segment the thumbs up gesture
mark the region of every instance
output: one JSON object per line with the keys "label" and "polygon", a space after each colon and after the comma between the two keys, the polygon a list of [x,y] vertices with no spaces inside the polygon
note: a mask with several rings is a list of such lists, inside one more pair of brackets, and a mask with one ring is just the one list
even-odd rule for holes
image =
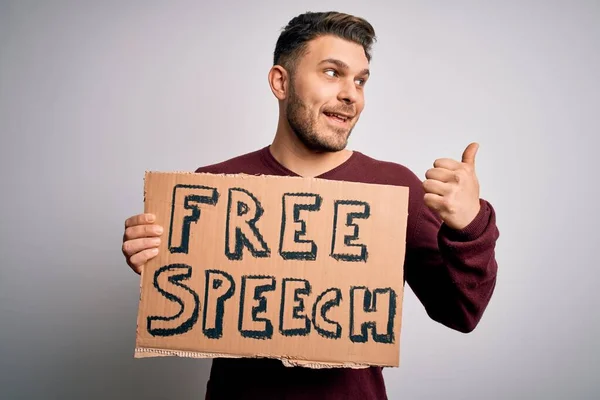
{"label": "thumbs up gesture", "polygon": [[472,143],[464,150],[461,162],[447,158],[438,159],[433,163],[434,168],[429,169],[425,174],[426,178],[422,184],[425,192],[424,201],[429,208],[438,213],[446,225],[451,228],[459,230],[465,228],[476,217],[480,210],[479,195],[479,185],[475,170],[475,158],[479,145],[476,143]]}

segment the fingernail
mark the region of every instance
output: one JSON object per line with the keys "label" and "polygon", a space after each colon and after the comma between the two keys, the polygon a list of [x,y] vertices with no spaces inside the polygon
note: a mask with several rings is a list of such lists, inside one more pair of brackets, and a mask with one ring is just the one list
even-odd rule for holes
{"label": "fingernail", "polygon": [[156,228],[156,230],[158,234],[162,234],[163,232],[163,228],[160,226]]}
{"label": "fingernail", "polygon": [[159,250],[157,248],[153,248],[151,251],[151,254],[155,255],[158,254]]}
{"label": "fingernail", "polygon": [[146,216],[146,218],[147,222],[151,222],[150,223],[154,222],[155,218],[156,217],[152,214],[150,214]]}

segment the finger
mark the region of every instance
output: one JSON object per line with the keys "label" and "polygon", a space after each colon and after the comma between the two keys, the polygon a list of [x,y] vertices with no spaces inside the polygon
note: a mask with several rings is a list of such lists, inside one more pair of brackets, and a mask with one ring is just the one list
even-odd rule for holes
{"label": "finger", "polygon": [[159,246],[161,241],[159,237],[155,237],[153,238],[142,238],[125,241],[123,244],[123,252],[126,256],[130,257],[139,252],[147,249],[156,248]]}
{"label": "finger", "polygon": [[133,226],[125,229],[124,236],[124,241],[146,237],[155,237],[160,236],[163,232],[163,228],[159,225],[136,225],[138,226]]}
{"label": "finger", "polygon": [[150,249],[147,249],[133,255],[129,260],[129,264],[136,272],[140,273],[142,268],[147,262],[155,257],[158,253],[158,248],[154,248]]}
{"label": "finger", "polygon": [[156,219],[155,215],[150,213],[146,213],[144,214],[140,214],[133,216],[129,218],[125,221],[125,228],[131,227],[134,226],[153,223]]}
{"label": "finger", "polygon": [[442,211],[444,208],[444,204],[443,197],[437,194],[430,193],[426,193],[424,196],[424,202],[429,208],[438,212]]}
{"label": "finger", "polygon": [[425,175],[426,179],[431,179],[443,182],[456,182],[456,176],[454,172],[450,170],[442,168],[432,168],[427,171]]}
{"label": "finger", "polygon": [[465,150],[463,153],[462,158],[462,162],[470,165],[473,166],[475,165],[475,158],[479,145],[476,143],[471,143]]}
{"label": "finger", "polygon": [[429,193],[439,195],[445,195],[451,192],[452,188],[451,188],[450,184],[436,180],[428,179],[423,182],[423,187],[426,193]]}
{"label": "finger", "polygon": [[435,160],[435,161],[433,165],[435,168],[441,168],[453,171],[458,169],[462,167],[462,164],[458,161],[448,158],[442,158]]}

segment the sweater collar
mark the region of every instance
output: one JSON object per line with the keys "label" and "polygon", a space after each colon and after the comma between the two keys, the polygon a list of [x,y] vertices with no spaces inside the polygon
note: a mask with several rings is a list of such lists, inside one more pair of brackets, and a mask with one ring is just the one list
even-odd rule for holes
{"label": "sweater collar", "polygon": [[[261,157],[265,165],[276,175],[298,177],[299,175],[287,168],[274,158],[270,150],[270,144],[261,150]],[[321,174],[315,177],[316,178],[326,179],[331,178],[340,172],[348,168],[353,164],[360,153],[356,151],[353,151],[350,157],[345,161],[332,169]]]}

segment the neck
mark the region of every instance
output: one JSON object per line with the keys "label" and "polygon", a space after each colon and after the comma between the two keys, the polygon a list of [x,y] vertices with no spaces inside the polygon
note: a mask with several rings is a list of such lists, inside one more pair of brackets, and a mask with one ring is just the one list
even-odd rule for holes
{"label": "neck", "polygon": [[271,154],[277,161],[289,170],[303,177],[316,177],[335,168],[348,160],[352,153],[352,151],[346,149],[335,152],[317,152],[308,148],[298,139],[289,126],[285,126],[280,122],[275,137],[270,147]]}

